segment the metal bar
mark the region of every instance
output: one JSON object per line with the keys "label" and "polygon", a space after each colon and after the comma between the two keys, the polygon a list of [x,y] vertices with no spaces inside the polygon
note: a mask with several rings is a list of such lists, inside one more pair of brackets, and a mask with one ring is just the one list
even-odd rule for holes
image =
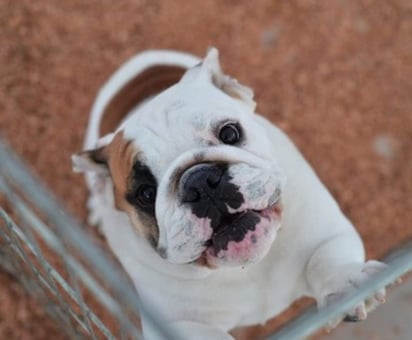
{"label": "metal bar", "polygon": [[[6,183],[0,178],[0,189],[7,194],[8,200],[13,203],[13,207],[19,214],[19,216],[23,221],[22,225],[26,227],[24,232],[13,223],[8,226],[14,226],[14,230],[19,230],[21,233],[20,239],[29,247],[31,251],[39,261],[41,266],[44,270],[48,279],[48,288],[58,300],[61,307],[66,313],[71,314],[70,308],[64,298],[61,294],[51,273],[51,267],[44,257],[33,234],[30,226],[34,219],[35,214],[27,214],[27,207],[23,204],[21,202]],[[93,331],[90,324],[86,321],[86,331],[95,339]],[[81,299],[81,295],[77,289],[78,294],[77,295],[79,299]],[[64,258],[62,255],[61,257],[64,262]],[[75,319],[78,319],[76,314]],[[65,252],[63,248],[62,252]],[[64,247],[64,244],[61,245]]]}
{"label": "metal bar", "polygon": [[[29,216],[32,222],[32,227],[47,241],[50,248],[62,256],[65,256],[66,262],[73,270],[81,280],[103,304],[110,311],[122,319],[122,321],[127,327],[129,332],[138,336],[140,333],[127,317],[125,314],[120,311],[118,302],[115,301],[89,273],[70,253],[62,253],[61,241],[38,218],[30,210],[24,203],[20,202],[21,206],[21,209],[25,209],[23,214]],[[78,304],[78,299],[75,292],[59,274],[59,273],[52,268],[50,268],[54,277],[60,284],[74,301]],[[113,337],[105,327],[103,330],[103,325],[99,319],[88,309],[93,321],[103,332],[104,329],[104,334],[110,338]]]}
{"label": "metal bar", "polygon": [[96,270],[112,288],[117,297],[121,300],[123,304],[137,316],[141,313],[145,314],[146,320],[159,330],[159,332],[165,339],[178,338],[178,335],[170,329],[165,329],[163,324],[156,320],[154,311],[148,306],[142,303],[134,290],[123,278],[120,270],[104,253],[100,248],[93,246],[89,240],[89,236],[83,231],[78,223],[71,217],[64,213],[60,205],[57,204],[57,199],[40,184],[40,180],[35,180],[22,163],[4,144],[0,142],[0,170],[19,187],[24,189],[24,191],[31,203],[37,207],[46,214],[55,227],[56,231],[64,238],[70,241],[70,243],[88,264]]}
{"label": "metal bar", "polygon": [[[47,270],[53,278],[64,290],[73,301],[77,304],[79,304],[78,295],[67,283],[59,273],[46,261]],[[0,216],[4,221],[10,225],[13,232],[25,243],[26,243],[31,252],[37,257],[36,249],[26,240],[25,236],[5,212],[0,207]],[[86,306],[86,310],[90,316],[92,321],[108,339],[115,340],[115,338],[96,315],[88,308]],[[72,256],[67,256],[66,260],[73,269],[74,267],[77,273],[84,273],[86,269],[80,267],[72,264],[77,262],[70,257]],[[33,226],[39,227],[38,223],[42,223],[33,215]],[[51,246],[52,249],[56,251],[56,247]],[[52,239],[48,234],[48,240]],[[115,302],[111,300],[111,304],[115,304]],[[84,275],[78,275],[84,278]],[[92,285],[96,283],[93,280]],[[51,244],[56,244],[56,241]],[[27,211],[25,214],[29,214]]]}
{"label": "metal bar", "polygon": [[[10,229],[10,234],[13,241],[9,243],[9,247],[13,249],[14,253],[18,255],[22,261],[28,265],[32,273],[31,278],[35,278],[39,284],[35,285],[31,285],[31,280],[22,275],[21,268],[19,272],[20,276],[19,277],[26,285],[30,283],[28,291],[32,293],[35,297],[44,301],[50,300],[45,293],[45,291],[41,287],[41,283],[45,288],[52,293],[52,295],[58,298],[58,293],[43,276],[32,262],[27,254],[20,244],[17,238],[18,234],[15,233],[16,229],[14,223],[7,223],[7,225]],[[76,315],[74,315],[70,309],[64,304],[62,300],[59,300],[62,309],[66,312],[62,314],[62,319],[65,324],[71,324],[68,318],[68,315],[72,316],[77,321],[79,321]],[[4,218],[3,212],[0,207],[0,217]],[[74,331],[70,328],[65,328],[71,333]],[[33,293],[33,288],[36,288],[37,293],[34,294]],[[82,326],[82,322],[77,322]],[[23,235],[21,231],[20,230],[20,234]],[[30,247],[29,243],[27,246]]]}
{"label": "metal bar", "polygon": [[1,259],[0,266],[4,269],[9,273],[16,276],[16,272],[18,267],[15,257],[8,254],[10,251],[9,249],[11,241],[10,238],[5,230],[7,230],[7,222],[3,219],[0,218],[0,222],[3,221],[4,225],[0,223],[0,236],[3,241],[1,245],[1,251],[0,255]]}
{"label": "metal bar", "polygon": [[87,326],[88,332],[92,339],[95,340],[97,339],[97,337],[94,330],[93,329],[92,322],[90,316],[90,311],[87,307],[85,303],[82,295],[80,292],[80,287],[76,276],[73,272],[73,269],[69,266],[67,262],[65,261],[64,263],[69,276],[70,284],[71,282],[71,287],[73,287],[74,291],[77,292],[78,299],[78,303],[81,309],[82,314],[84,319]]}
{"label": "metal bar", "polygon": [[340,301],[316,312],[316,308],[311,308],[306,312],[288,323],[278,331],[268,338],[271,340],[285,340],[302,339],[310,335],[325,326],[329,320],[333,320],[338,318],[357,304],[374,294],[378,290],[390,284],[403,275],[412,270],[412,240],[396,251],[396,256],[390,256],[387,261],[387,267],[381,272],[377,274],[365,283],[355,291],[340,300]]}

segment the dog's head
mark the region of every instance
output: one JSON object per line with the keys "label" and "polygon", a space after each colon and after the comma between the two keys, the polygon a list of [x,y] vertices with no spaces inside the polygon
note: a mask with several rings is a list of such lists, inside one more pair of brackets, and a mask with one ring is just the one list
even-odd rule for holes
{"label": "dog's head", "polygon": [[197,263],[215,267],[223,265],[243,265],[259,261],[268,251],[280,226],[281,212],[280,202],[284,178],[274,157],[267,133],[254,116],[255,105],[252,91],[221,72],[217,49],[211,49],[201,63],[187,71],[179,82],[147,101],[125,119],[114,132],[104,137],[97,149],[80,152],[73,157],[75,170],[84,171],[94,171],[112,178],[115,206],[128,214],[135,229],[149,241],[163,258],[174,263]]}

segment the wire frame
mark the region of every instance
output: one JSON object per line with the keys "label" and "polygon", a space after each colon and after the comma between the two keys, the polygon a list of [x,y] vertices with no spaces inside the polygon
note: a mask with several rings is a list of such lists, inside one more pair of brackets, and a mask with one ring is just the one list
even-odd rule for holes
{"label": "wire frame", "polygon": [[[62,207],[53,196],[27,169],[4,143],[0,141],[0,227],[0,265],[16,277],[26,289],[46,310],[59,324],[61,328],[72,339],[143,339],[139,330],[139,316],[143,313],[149,322],[153,322],[161,335],[168,339],[177,337],[171,331],[163,329],[162,324],[156,323],[155,312],[141,303],[136,292],[117,263],[101,248],[75,219],[63,211]],[[104,320],[98,316],[99,312],[104,315]]]}
{"label": "wire frame", "polygon": [[[179,335],[164,327],[156,318],[156,312],[141,303],[134,289],[119,267],[78,223],[74,218],[65,213],[51,193],[46,190],[4,143],[0,141],[0,203],[9,209],[0,208],[0,266],[14,275],[30,293],[58,323],[63,331],[72,339],[142,339],[139,329],[139,315],[144,314],[146,319],[159,330],[159,335],[165,339],[180,339]],[[341,315],[376,291],[412,269],[412,242],[408,242],[386,259],[388,267],[354,292],[333,305],[320,311],[310,308],[295,319],[289,322],[269,338],[272,339],[300,339],[305,338]]]}

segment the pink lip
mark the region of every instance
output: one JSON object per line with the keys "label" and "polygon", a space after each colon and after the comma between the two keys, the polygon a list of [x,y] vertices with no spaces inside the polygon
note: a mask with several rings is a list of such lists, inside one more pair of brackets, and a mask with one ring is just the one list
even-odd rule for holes
{"label": "pink lip", "polygon": [[[238,263],[247,262],[250,258],[254,258],[258,254],[265,251],[270,243],[271,236],[270,235],[276,232],[280,226],[280,221],[283,208],[280,200],[264,209],[252,211],[257,215],[261,216],[262,220],[256,227],[256,230],[250,230],[246,235],[244,240],[237,242],[229,241],[227,250],[220,250],[221,255],[223,253],[228,263],[233,262]],[[214,245],[209,245],[205,250],[199,260],[198,264],[205,265],[211,268],[215,268],[217,263],[223,259],[217,255]],[[273,221],[277,227],[273,230]]]}

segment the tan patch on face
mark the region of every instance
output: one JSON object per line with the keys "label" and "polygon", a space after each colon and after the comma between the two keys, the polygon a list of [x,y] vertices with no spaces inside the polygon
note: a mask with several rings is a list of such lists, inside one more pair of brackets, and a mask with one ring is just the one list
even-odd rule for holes
{"label": "tan patch on face", "polygon": [[154,220],[140,216],[136,208],[127,201],[126,196],[130,189],[131,184],[129,179],[132,173],[134,164],[138,155],[139,151],[135,146],[131,140],[127,140],[124,138],[123,131],[116,134],[110,144],[106,145],[104,151],[107,158],[107,163],[113,183],[114,197],[114,203],[116,208],[127,213],[133,225],[139,233],[147,237],[150,237],[151,241],[157,241],[158,237],[158,229]]}
{"label": "tan patch on face", "polygon": [[105,148],[105,152],[107,156],[107,162],[114,185],[115,206],[122,211],[126,202],[125,198],[128,188],[128,178],[138,151],[134,146],[131,140],[126,140],[123,135],[122,131],[115,135],[112,141]]}

